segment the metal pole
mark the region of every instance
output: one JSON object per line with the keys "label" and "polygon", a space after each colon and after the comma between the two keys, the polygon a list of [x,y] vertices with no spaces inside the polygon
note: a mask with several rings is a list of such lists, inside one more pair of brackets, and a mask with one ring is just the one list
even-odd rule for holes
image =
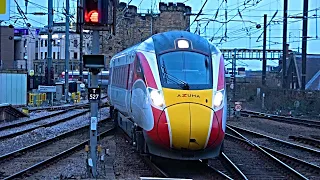
{"label": "metal pole", "polygon": [[237,49],[234,49],[234,56],[232,60],[232,67],[233,83],[233,99],[235,103],[236,93],[236,57]]}
{"label": "metal pole", "polygon": [[150,32],[150,36],[154,35],[153,34],[153,18],[152,9],[151,11],[151,19],[150,23],[151,21]]}
{"label": "metal pole", "polygon": [[[318,40],[318,18],[316,18],[316,37]],[[316,13],[316,17],[318,17],[317,12],[317,8],[315,9]]]}
{"label": "metal pole", "polygon": [[283,73],[282,74],[282,87],[285,88],[286,88],[286,67],[287,61],[286,63],[287,49],[287,14],[288,4],[288,0],[284,0],[284,12],[283,16],[284,20],[283,21],[283,52],[282,69]]}
{"label": "metal pole", "polygon": [[[98,102],[91,102],[91,118],[90,137],[90,156],[92,160],[92,174],[94,178],[97,176],[97,129],[95,130],[92,129],[96,129],[92,127],[97,127],[98,109]],[[99,31],[95,30],[93,32],[93,37],[92,46],[93,44],[92,54],[99,54]],[[92,73],[91,80],[91,88],[98,88],[98,74],[94,73]]]}
{"label": "metal pole", "polygon": [[303,27],[302,44],[302,85],[301,89],[304,90],[305,90],[306,80],[306,69],[307,51],[307,39],[308,21],[308,0],[304,0],[303,15]]}
{"label": "metal pole", "polygon": [[83,81],[83,15],[82,17],[83,11],[83,0],[79,0],[80,2],[80,7],[81,11],[80,22],[79,21],[80,25],[80,47],[79,51],[80,49],[80,53],[79,62],[80,60],[79,69],[79,80],[82,81]]}
{"label": "metal pole", "polygon": [[[48,85],[52,85],[54,83],[50,80],[54,77],[51,77],[52,58],[52,36],[53,28],[52,30],[53,24],[53,0],[48,0],[48,45],[47,49],[48,55],[47,55],[48,75],[47,73],[48,81]],[[50,94],[52,93],[48,93],[49,100],[51,104],[53,104],[53,100],[51,95]]]}
{"label": "metal pole", "polygon": [[267,63],[266,56],[266,49],[267,33],[267,14],[264,14],[264,27],[263,42],[263,58],[262,73],[262,85],[266,85],[266,67]]}
{"label": "metal pole", "polygon": [[66,25],[65,29],[66,33],[65,36],[65,99],[67,103],[68,101],[69,84],[68,79],[69,81],[69,72],[68,74],[69,68],[69,57],[70,59],[69,50],[69,0],[66,0]]}

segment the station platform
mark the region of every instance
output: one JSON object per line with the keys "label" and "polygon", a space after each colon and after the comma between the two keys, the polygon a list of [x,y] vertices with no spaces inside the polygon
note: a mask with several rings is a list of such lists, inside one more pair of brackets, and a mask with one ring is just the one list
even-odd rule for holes
{"label": "station platform", "polygon": [[22,112],[18,109],[14,107],[10,104],[6,104],[8,103],[4,104],[0,104],[0,121],[8,121],[23,117],[28,117],[30,116]]}

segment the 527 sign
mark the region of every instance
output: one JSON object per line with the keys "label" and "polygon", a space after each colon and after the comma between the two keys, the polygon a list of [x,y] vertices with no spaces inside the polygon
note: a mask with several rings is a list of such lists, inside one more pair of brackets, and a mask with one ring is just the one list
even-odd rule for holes
{"label": "527 sign", "polygon": [[92,101],[93,99],[93,101],[98,100],[100,100],[101,89],[99,88],[88,88],[88,100]]}

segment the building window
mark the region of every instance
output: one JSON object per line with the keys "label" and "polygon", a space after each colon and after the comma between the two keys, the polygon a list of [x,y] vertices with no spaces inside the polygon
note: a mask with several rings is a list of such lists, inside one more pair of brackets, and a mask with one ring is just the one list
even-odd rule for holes
{"label": "building window", "polygon": [[35,42],[35,48],[38,48],[38,43],[40,42],[36,41]]}
{"label": "building window", "polygon": [[78,57],[78,53],[76,52],[74,52],[74,59],[77,59]]}
{"label": "building window", "polygon": [[43,47],[43,40],[41,40],[41,47]]}
{"label": "building window", "polygon": [[38,53],[35,53],[35,60],[38,60]]}
{"label": "building window", "polygon": [[47,47],[47,40],[45,40],[45,47]]}
{"label": "building window", "polygon": [[47,52],[45,52],[45,59],[47,59]]}
{"label": "building window", "polygon": [[74,41],[74,47],[77,47],[78,46],[78,42],[76,38]]}
{"label": "building window", "polygon": [[56,52],[53,52],[53,59],[56,59]]}
{"label": "building window", "polygon": [[60,52],[57,52],[57,59],[60,59]]}
{"label": "building window", "polygon": [[43,52],[41,52],[41,59],[43,59]]}
{"label": "building window", "polygon": [[53,46],[56,46],[56,40],[54,38],[53,42]]}
{"label": "building window", "polygon": [[35,69],[34,69],[37,74],[38,71],[38,65],[35,65]]}

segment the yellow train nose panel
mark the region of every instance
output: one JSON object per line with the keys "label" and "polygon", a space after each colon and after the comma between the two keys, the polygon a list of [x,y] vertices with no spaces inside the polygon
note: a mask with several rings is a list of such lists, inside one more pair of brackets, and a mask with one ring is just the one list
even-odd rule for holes
{"label": "yellow train nose panel", "polygon": [[168,108],[167,111],[169,115],[172,139],[172,147],[176,149],[187,148],[189,147],[189,143],[190,139],[189,140],[190,134],[190,120],[189,103],[184,103],[186,104],[182,104],[174,105]]}
{"label": "yellow train nose panel", "polygon": [[208,135],[209,128],[211,119],[210,119],[212,111],[210,108],[197,104],[190,103],[190,112],[191,126],[191,130],[190,141],[194,141],[190,143],[190,149],[193,150],[203,149],[205,145]]}
{"label": "yellow train nose panel", "polygon": [[177,149],[199,150],[204,148],[207,139],[211,118],[210,120],[212,110],[206,106],[211,106],[212,102],[212,90],[190,91],[181,90],[163,89],[163,92],[169,118],[170,125],[171,131],[171,139],[172,147]]}

